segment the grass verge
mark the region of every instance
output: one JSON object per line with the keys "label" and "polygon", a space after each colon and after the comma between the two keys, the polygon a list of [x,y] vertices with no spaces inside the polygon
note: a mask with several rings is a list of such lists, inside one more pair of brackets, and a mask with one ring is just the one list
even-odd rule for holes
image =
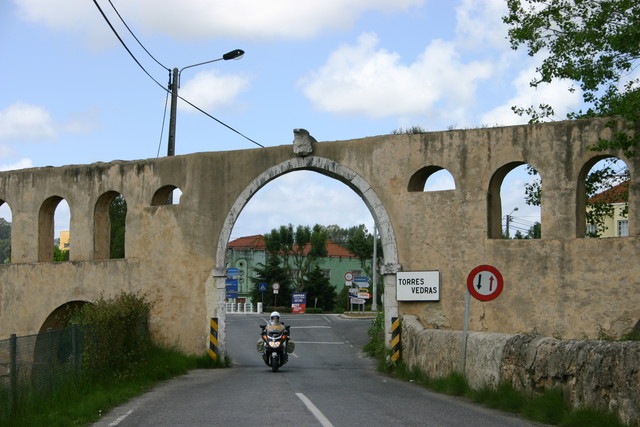
{"label": "grass verge", "polygon": [[160,382],[182,375],[194,369],[227,367],[230,363],[229,359],[215,361],[206,354],[195,356],[184,355],[175,348],[153,345],[152,349],[128,376],[96,382],[91,382],[86,379],[70,380],[58,388],[50,396],[27,396],[16,409],[13,414],[0,414],[0,425],[15,426],[81,426],[96,421],[109,410],[131,399],[144,393]]}
{"label": "grass verge", "polygon": [[380,312],[368,331],[370,341],[365,345],[364,350],[378,361],[378,370],[404,380],[412,382],[439,393],[462,397],[498,410],[518,414],[524,418],[537,422],[565,427],[622,427],[626,426],[616,415],[595,410],[590,408],[572,409],[564,401],[561,391],[556,389],[545,391],[541,393],[531,394],[516,390],[509,384],[500,384],[495,389],[488,387],[476,391],[470,387],[462,373],[452,373],[448,376],[443,378],[432,378],[416,367],[410,369],[401,361],[393,364],[390,359],[390,352],[385,348],[384,337],[384,317]]}

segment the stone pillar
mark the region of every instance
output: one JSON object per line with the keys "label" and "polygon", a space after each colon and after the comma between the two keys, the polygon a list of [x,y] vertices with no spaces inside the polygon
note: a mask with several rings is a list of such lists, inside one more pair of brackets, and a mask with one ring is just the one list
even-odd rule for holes
{"label": "stone pillar", "polygon": [[383,277],[384,293],[384,316],[385,346],[390,349],[391,341],[391,335],[392,317],[399,317],[398,310],[398,306],[396,292],[396,273],[401,270],[401,264],[385,264],[381,266],[380,273]]}

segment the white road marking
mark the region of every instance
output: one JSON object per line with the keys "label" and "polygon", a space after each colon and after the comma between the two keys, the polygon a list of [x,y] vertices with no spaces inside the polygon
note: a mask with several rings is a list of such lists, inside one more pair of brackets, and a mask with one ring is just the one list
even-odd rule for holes
{"label": "white road marking", "polygon": [[134,411],[132,409],[125,414],[119,417],[115,420],[107,425],[111,426],[115,426],[119,424],[121,422]]}
{"label": "white road marking", "polygon": [[333,427],[333,425],[322,413],[303,393],[296,393],[296,395],[305,405],[321,424],[324,427]]}
{"label": "white road marking", "polygon": [[298,330],[296,329],[320,329],[318,328],[325,329],[330,329],[333,327],[329,326],[296,326],[292,329]]}
{"label": "white road marking", "polygon": [[337,345],[341,345],[346,344],[342,341],[338,342],[311,342],[295,341],[296,345],[299,344],[328,344]]}

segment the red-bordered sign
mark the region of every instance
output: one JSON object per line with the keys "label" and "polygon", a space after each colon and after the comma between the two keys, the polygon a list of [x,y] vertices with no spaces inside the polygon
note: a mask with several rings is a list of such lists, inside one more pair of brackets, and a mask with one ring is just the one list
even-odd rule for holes
{"label": "red-bordered sign", "polygon": [[467,279],[467,286],[468,290],[473,297],[481,301],[489,301],[498,297],[502,291],[504,286],[503,277],[496,267],[488,265],[481,265],[472,270]]}

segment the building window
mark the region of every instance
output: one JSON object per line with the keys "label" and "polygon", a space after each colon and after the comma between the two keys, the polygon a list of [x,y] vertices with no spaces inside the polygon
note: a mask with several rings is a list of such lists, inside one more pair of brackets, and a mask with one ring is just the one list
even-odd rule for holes
{"label": "building window", "polygon": [[327,269],[323,269],[322,272],[323,276],[326,278],[330,279],[331,277],[331,270]]}
{"label": "building window", "polygon": [[617,223],[617,236],[620,237],[627,237],[629,234],[628,224],[628,220],[619,220]]}
{"label": "building window", "polygon": [[589,237],[596,236],[597,230],[597,226],[593,224],[587,224],[586,229],[586,237]]}

